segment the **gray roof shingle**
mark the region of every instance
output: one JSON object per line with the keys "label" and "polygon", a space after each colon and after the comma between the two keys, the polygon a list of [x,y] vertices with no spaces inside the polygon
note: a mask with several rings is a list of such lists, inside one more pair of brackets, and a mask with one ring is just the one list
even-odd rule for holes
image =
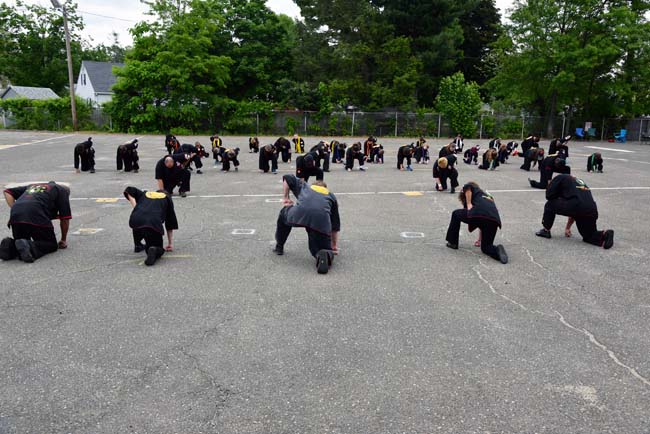
{"label": "gray roof shingle", "polygon": [[22,86],[16,86],[12,85],[5,89],[0,97],[2,98],[12,90],[21,97],[23,97],[32,100],[40,100],[55,99],[60,97],[51,89],[49,88],[32,87]]}
{"label": "gray roof shingle", "polygon": [[116,81],[116,77],[112,71],[113,66],[124,67],[123,63],[102,62],[92,61],[82,61],[82,66],[85,66],[88,76],[88,78],[92,84],[93,88],[96,93],[111,93],[111,87]]}

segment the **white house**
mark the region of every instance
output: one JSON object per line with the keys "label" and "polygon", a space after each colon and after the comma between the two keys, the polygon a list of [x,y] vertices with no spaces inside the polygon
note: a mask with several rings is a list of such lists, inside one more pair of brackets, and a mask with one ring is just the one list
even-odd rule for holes
{"label": "white house", "polygon": [[113,73],[112,69],[114,66],[119,67],[124,67],[122,63],[87,61],[82,61],[82,63],[75,90],[76,95],[86,100],[95,106],[99,106],[111,100],[113,93],[110,89],[116,81],[116,77]]}

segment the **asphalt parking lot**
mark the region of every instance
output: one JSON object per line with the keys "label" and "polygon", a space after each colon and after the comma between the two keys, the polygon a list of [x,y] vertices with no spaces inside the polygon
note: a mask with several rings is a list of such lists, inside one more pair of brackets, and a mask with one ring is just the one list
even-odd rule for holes
{"label": "asphalt parking lot", "polygon": [[[271,253],[282,187],[281,176],[257,171],[257,154],[248,154],[247,137],[224,137],[225,146],[242,148],[240,172],[222,173],[207,159],[204,175],[193,174],[188,198],[173,197],[180,227],[175,236],[174,250],[153,267],[143,266],[144,254],[134,254],[128,220],[131,208],[121,194],[126,186],[155,189],[154,165],[165,154],[162,136],[140,136],[140,173],[124,173],[115,171],[115,147],[136,136],[93,134],[98,173],[73,173],[73,147],[89,135],[0,130],[0,184],[55,180],[70,183],[73,215],[67,248],[30,264],[14,261],[0,263],[0,433],[650,433],[650,274],[649,270],[650,146],[635,143],[571,142],[569,165],[591,188],[599,209],[599,226],[616,230],[614,248],[605,250],[562,235],[565,218],[557,218],[551,241],[534,236],[541,223],[545,192],[531,189],[518,158],[490,173],[459,163],[460,183],[473,180],[494,195],[504,225],[496,239],[506,247],[511,261],[505,266],[484,255],[473,245],[476,235],[461,229],[460,250],[446,249],[444,239],[451,212],[460,206],[456,195],[434,192],[430,165],[415,165],[413,173],[395,170],[396,148],[412,140],[380,138],[387,152],[385,165],[370,165],[367,172],[347,172],[338,164],[324,178],[338,198],[342,222],[340,253],[328,275],[317,275],[302,229],[293,231],[282,257]],[[605,157],[605,174],[586,173],[586,158],[598,149]],[[208,137],[178,137],[183,144],[199,141],[209,148]],[[432,155],[447,141],[431,139]],[[280,173],[291,173],[295,167],[280,163]],[[8,220],[9,208],[0,204],[1,217]],[[305,137],[308,148],[321,138]],[[277,137],[261,137],[262,145]],[[11,235],[4,224],[0,236]]]}

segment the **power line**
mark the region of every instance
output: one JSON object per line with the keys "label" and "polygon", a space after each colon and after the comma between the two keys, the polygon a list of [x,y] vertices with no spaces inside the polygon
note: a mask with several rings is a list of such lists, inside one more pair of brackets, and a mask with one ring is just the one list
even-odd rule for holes
{"label": "power line", "polygon": [[77,11],[83,14],[90,15],[91,15],[99,17],[128,22],[138,22],[135,20],[133,20],[121,18],[110,16],[98,14],[80,10]]}

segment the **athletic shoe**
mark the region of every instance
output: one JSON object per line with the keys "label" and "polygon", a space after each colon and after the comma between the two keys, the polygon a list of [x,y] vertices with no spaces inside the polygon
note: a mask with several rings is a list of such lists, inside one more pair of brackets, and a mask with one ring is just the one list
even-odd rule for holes
{"label": "athletic shoe", "polygon": [[551,238],[551,232],[548,230],[544,228],[543,228],[538,231],[534,234],[537,236],[549,239]]}
{"label": "athletic shoe", "polygon": [[29,240],[23,239],[19,239],[15,241],[15,246],[18,252],[19,257],[23,262],[30,263],[34,263],[34,258],[31,251],[31,244]]}
{"label": "athletic shoe", "polygon": [[502,264],[507,264],[508,262],[508,256],[503,245],[499,245],[498,244],[497,249],[498,258]]}
{"label": "athletic shoe", "polygon": [[137,169],[133,170],[133,173],[139,173],[139,171],[140,170]]}
{"label": "athletic shoe", "polygon": [[275,249],[274,247],[273,252],[277,254],[278,255],[283,255],[284,252],[283,247],[282,245],[276,244]]}
{"label": "athletic shoe", "polygon": [[364,166],[360,166],[359,169],[361,171],[366,171],[366,167]]}
{"label": "athletic shoe", "polygon": [[203,174],[203,172],[199,169],[198,168],[196,173],[199,174]]}
{"label": "athletic shoe", "polygon": [[277,171],[273,170],[275,171],[270,172],[273,174],[277,174]]}
{"label": "athletic shoe", "polygon": [[349,172],[353,171],[349,168],[345,169]]}
{"label": "athletic shoe", "polygon": [[179,192],[180,197],[181,197],[185,198],[187,195],[188,194],[184,191],[180,191],[182,192]]}
{"label": "athletic shoe", "polygon": [[329,264],[328,251],[326,250],[321,250],[317,253],[316,258],[316,262],[317,272],[320,274],[326,274],[329,270]]}
{"label": "athletic shoe", "polygon": [[162,248],[158,247],[149,247],[147,251],[147,257],[144,263],[148,266],[154,265],[157,260],[162,254],[164,251]]}
{"label": "athletic shoe", "polygon": [[453,244],[449,242],[447,242],[446,245],[449,248],[456,250],[458,249],[458,245],[457,244]]}
{"label": "athletic shoe", "polygon": [[614,236],[614,231],[612,230],[606,230],[603,235],[604,240],[603,244],[603,248],[605,249],[609,249],[613,246]]}
{"label": "athletic shoe", "polygon": [[235,167],[234,171],[235,169],[235,172],[238,172],[238,167]]}
{"label": "athletic shoe", "polygon": [[8,237],[3,239],[0,243],[0,259],[4,261],[10,260],[16,258],[17,254],[14,244],[14,240]]}
{"label": "athletic shoe", "polygon": [[455,192],[455,187],[451,187],[450,194],[454,194]]}
{"label": "athletic shoe", "polygon": [[411,166],[407,166],[406,170],[409,171],[413,171],[412,167]]}
{"label": "athletic shoe", "polygon": [[95,169],[93,168],[94,169],[90,169],[90,173],[93,174],[91,173],[95,173]]}
{"label": "athletic shoe", "polygon": [[144,251],[146,248],[146,246],[142,244],[138,244],[134,246],[134,253],[138,253]]}

